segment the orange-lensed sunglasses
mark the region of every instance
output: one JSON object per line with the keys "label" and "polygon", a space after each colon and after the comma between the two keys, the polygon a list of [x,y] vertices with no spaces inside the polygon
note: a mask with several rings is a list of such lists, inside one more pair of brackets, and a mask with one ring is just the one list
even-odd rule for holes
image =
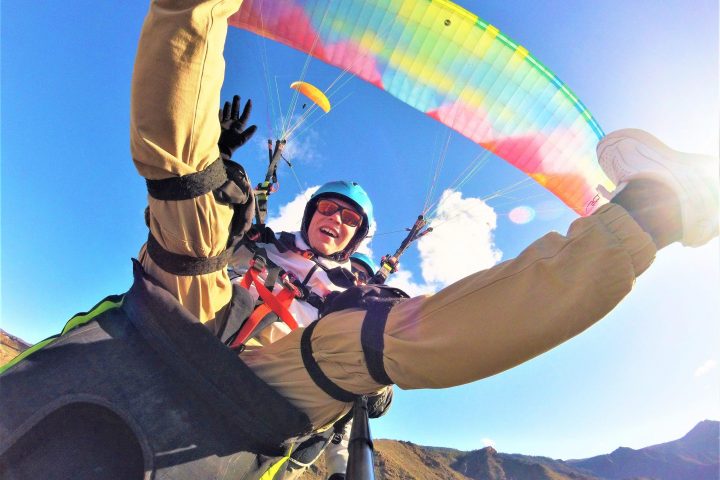
{"label": "orange-lensed sunglasses", "polygon": [[350,208],[344,207],[329,199],[322,199],[317,202],[316,211],[325,216],[330,216],[340,211],[341,220],[343,224],[352,227],[358,227],[362,221],[362,216],[358,213]]}

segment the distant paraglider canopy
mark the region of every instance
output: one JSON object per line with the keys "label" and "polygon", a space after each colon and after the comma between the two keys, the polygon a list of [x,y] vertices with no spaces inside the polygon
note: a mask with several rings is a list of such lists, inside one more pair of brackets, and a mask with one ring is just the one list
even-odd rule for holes
{"label": "distant paraglider canopy", "polygon": [[240,10],[230,18],[230,24],[290,46],[340,68],[384,90],[413,107],[450,127],[521,170],[556,195],[580,215],[589,215],[604,202],[596,191],[599,184],[610,190],[614,187],[597,164],[595,146],[604,133],[584,105],[560,80],[525,49],[473,14],[447,0],[413,0],[378,2],[354,0],[333,1],[325,0],[245,0]]}
{"label": "distant paraglider canopy", "polygon": [[329,100],[323,92],[312,84],[302,81],[296,81],[291,84],[290,87],[298,91],[304,95],[326,113],[330,112],[331,106]]}

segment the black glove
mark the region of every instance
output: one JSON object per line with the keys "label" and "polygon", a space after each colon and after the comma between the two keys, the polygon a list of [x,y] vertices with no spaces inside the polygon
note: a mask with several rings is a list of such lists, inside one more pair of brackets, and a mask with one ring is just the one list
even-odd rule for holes
{"label": "black glove", "polygon": [[239,113],[240,96],[234,95],[231,106],[230,102],[225,102],[223,109],[219,111],[219,119],[221,127],[221,132],[218,144],[221,153],[228,159],[232,156],[233,152],[247,142],[258,128],[254,124],[245,130],[245,124],[250,114],[252,107],[251,99],[247,101],[241,115]]}
{"label": "black glove", "polygon": [[248,231],[252,224],[252,221],[255,215],[255,198],[250,181],[241,165],[229,159],[223,159],[228,179],[221,187],[213,191],[214,197],[218,202],[232,205],[234,209],[234,213],[230,227],[230,235],[227,247],[229,248],[242,238],[243,234]]}
{"label": "black glove", "polygon": [[368,404],[368,414],[369,418],[378,418],[384,415],[389,410],[393,397],[393,391],[392,386],[388,386],[376,394],[368,397],[367,406]]}

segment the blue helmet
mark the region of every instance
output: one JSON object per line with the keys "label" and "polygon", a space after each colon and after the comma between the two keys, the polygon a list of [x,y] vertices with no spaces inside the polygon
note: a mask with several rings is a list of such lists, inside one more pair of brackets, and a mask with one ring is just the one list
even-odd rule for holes
{"label": "blue helmet", "polygon": [[342,181],[332,181],[321,186],[311,197],[306,205],[302,221],[301,232],[303,238],[309,246],[309,241],[307,233],[310,222],[316,210],[317,202],[322,198],[338,198],[348,202],[363,216],[363,222],[358,228],[354,236],[343,251],[330,255],[329,258],[338,261],[345,261],[358,247],[368,234],[370,225],[374,220],[372,203],[368,195],[360,185],[354,182]]}
{"label": "blue helmet", "polygon": [[360,263],[371,275],[378,271],[378,267],[370,256],[364,253],[360,252],[355,252],[350,256],[350,260]]}

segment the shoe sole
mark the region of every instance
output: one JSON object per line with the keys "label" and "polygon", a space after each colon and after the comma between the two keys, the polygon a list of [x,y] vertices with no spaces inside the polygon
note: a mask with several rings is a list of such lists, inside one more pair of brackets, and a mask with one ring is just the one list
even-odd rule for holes
{"label": "shoe sole", "polygon": [[[705,170],[715,161],[710,157],[679,152],[672,149],[652,135],[640,129],[624,129],[609,134],[599,142],[597,151],[599,163],[608,176],[620,190],[629,180],[643,178],[660,181],[671,187],[679,197],[684,223],[695,215],[690,215],[690,211],[712,211],[713,207],[696,203],[704,198],[717,203],[717,186],[715,186],[715,195],[709,192],[713,187],[706,183],[708,179],[716,179],[717,175]],[[618,152],[618,156],[610,154],[606,155],[606,150],[625,140],[636,142],[636,150],[647,162],[658,166],[657,171],[641,169],[632,173],[625,168],[626,162],[622,152]],[[717,230],[717,222],[704,220],[702,228],[708,232]],[[692,239],[682,238],[685,245],[699,245],[707,240],[697,242]],[[692,195],[689,190],[703,189],[709,191],[702,195]],[[697,176],[687,174],[696,171]],[[705,181],[700,179],[705,176],[709,176]],[[706,234],[699,237],[707,238]]]}
{"label": "shoe sole", "polygon": [[[598,145],[598,162],[610,179],[617,185],[632,178],[647,178],[666,182],[670,179],[678,188],[683,189],[683,183],[682,179],[684,171],[705,170],[709,164],[699,158],[711,158],[693,154],[688,154],[674,150],[649,133],[638,129],[624,129],[613,132],[602,139]],[[604,155],[607,149],[613,147],[623,140],[630,140],[639,143],[638,154],[642,155],[647,161],[655,164],[659,167],[659,171],[639,171],[632,174],[627,178],[623,178],[622,172],[628,173],[624,167],[625,159],[621,157],[618,163],[609,155]]]}

